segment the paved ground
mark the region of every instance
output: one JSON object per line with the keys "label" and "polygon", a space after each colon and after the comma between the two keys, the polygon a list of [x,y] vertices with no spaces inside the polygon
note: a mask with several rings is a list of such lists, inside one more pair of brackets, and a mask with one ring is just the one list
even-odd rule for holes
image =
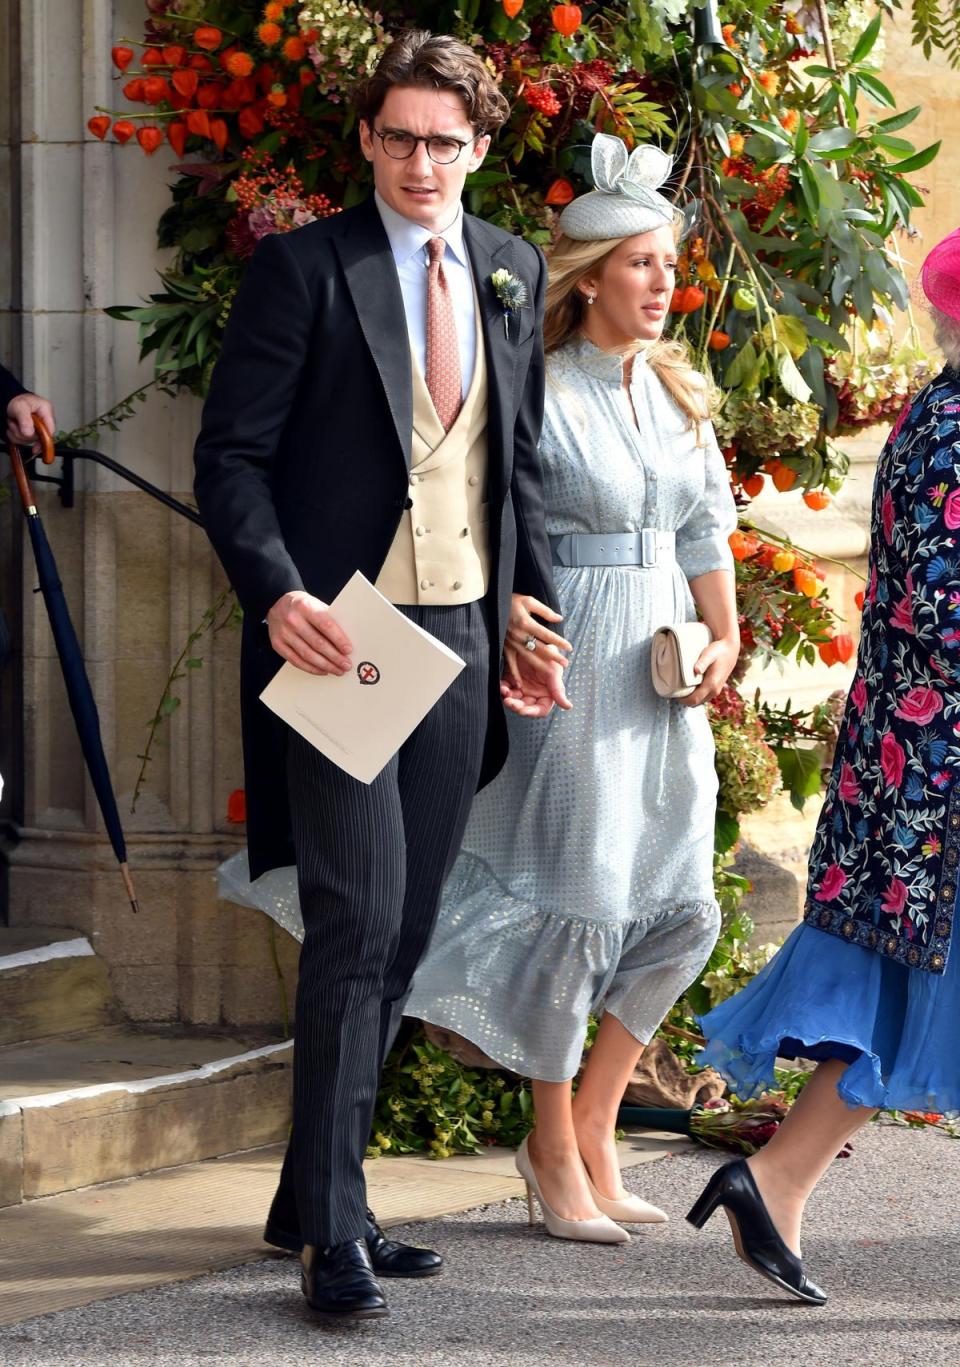
{"label": "paved ground", "polygon": [[72,1367],[217,1364],[299,1367],[313,1360],[336,1367],[539,1367],[550,1364],[596,1367],[680,1367],[875,1364],[953,1364],[960,1355],[960,1143],[936,1133],[872,1126],[849,1160],[835,1163],[810,1209],[805,1244],[810,1271],[832,1296],[823,1310],[785,1301],[734,1258],[726,1220],[716,1216],[699,1235],[681,1218],[718,1159],[704,1150],[688,1151],[628,1174],[628,1183],[669,1209],[673,1223],[637,1237],[626,1248],[610,1249],[559,1242],[525,1226],[525,1208],[518,1200],[405,1228],[406,1237],[431,1243],[447,1254],[447,1274],[431,1283],[387,1283],[392,1319],[335,1333],[309,1320],[298,1292],[295,1263],[279,1259],[28,1321],[0,1331],[0,1362],[25,1367],[67,1363]]}

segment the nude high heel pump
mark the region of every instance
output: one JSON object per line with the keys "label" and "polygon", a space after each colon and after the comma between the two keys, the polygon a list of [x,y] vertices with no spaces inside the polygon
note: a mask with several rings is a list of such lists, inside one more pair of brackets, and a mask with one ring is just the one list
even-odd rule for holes
{"label": "nude high heel pump", "polygon": [[528,1151],[527,1139],[525,1138],[516,1154],[516,1168],[526,1184],[529,1220],[531,1224],[535,1224],[534,1196],[539,1203],[544,1224],[548,1233],[554,1237],[578,1241],[612,1244],[622,1244],[630,1241],[630,1235],[605,1214],[591,1219],[568,1220],[559,1216],[544,1200]]}
{"label": "nude high heel pump", "polygon": [[632,1194],[628,1194],[623,1198],[607,1198],[598,1191],[587,1171],[587,1183],[592,1197],[598,1209],[605,1215],[618,1222],[630,1224],[657,1224],[669,1222],[667,1214],[659,1208]]}

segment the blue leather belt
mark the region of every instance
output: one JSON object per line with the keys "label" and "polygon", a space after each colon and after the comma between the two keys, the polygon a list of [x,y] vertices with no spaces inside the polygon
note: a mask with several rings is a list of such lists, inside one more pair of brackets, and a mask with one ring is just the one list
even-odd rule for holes
{"label": "blue leather belt", "polygon": [[649,568],[675,560],[675,532],[646,528],[641,531],[599,534],[565,533],[549,537],[554,565],[565,567],[606,566],[633,565]]}

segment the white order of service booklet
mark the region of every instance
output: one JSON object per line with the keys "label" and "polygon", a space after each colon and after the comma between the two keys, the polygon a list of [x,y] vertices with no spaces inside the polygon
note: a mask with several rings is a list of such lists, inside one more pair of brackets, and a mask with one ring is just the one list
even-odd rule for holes
{"label": "white order of service booklet", "polygon": [[259,697],[270,709],[333,762],[359,781],[371,783],[466,665],[456,653],[407,618],[376,589],[358,570],[328,608],[353,645],[353,669],[344,675],[312,675],[286,662]]}

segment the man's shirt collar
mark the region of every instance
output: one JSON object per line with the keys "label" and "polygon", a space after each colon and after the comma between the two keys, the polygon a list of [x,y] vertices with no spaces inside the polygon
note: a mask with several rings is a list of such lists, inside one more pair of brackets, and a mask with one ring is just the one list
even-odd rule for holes
{"label": "man's shirt collar", "polygon": [[445,238],[448,248],[461,264],[468,267],[469,261],[463,238],[463,223],[464,217],[462,204],[458,206],[456,217],[448,227],[439,233],[414,222],[399,213],[386,203],[379,193],[375,192],[374,198],[397,265],[402,267],[436,235]]}

